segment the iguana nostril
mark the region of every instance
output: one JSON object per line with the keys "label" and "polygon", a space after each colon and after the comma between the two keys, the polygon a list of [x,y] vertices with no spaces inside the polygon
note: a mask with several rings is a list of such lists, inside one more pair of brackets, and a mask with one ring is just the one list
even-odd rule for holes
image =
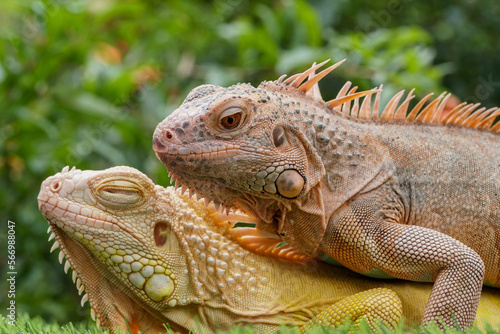
{"label": "iguana nostril", "polygon": [[165,140],[169,141],[173,139],[174,138],[174,134],[172,130],[169,129],[165,129],[163,132],[163,136]]}
{"label": "iguana nostril", "polygon": [[56,180],[51,183],[50,183],[49,187],[52,192],[58,192],[61,188],[62,184],[63,183],[58,180]]}

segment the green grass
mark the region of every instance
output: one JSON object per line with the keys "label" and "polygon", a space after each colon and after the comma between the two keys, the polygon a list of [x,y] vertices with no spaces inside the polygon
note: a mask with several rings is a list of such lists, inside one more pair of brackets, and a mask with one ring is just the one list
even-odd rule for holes
{"label": "green grass", "polygon": [[26,314],[21,314],[17,319],[15,327],[8,323],[9,320],[2,315],[0,325],[0,333],[5,334],[44,334],[48,333],[53,334],[71,334],[75,333],[88,334],[97,334],[108,333],[108,331],[102,331],[97,328],[93,322],[81,322],[77,324],[69,323],[63,326],[61,326],[55,322],[50,323],[46,322],[40,317],[31,318]]}
{"label": "green grass", "polygon": [[[26,314],[21,314],[17,319],[15,326],[8,324],[8,319],[1,315],[0,328],[0,333],[5,334],[109,334],[109,332],[97,329],[94,322],[82,322],[77,324],[69,323],[63,326],[54,322],[48,323],[40,317],[31,318]],[[341,334],[350,334],[354,333],[365,334],[373,333],[364,322],[357,328],[350,324],[345,324],[334,329],[325,327],[316,327],[307,331],[306,334],[326,334],[330,333]],[[394,330],[382,329],[374,333],[387,334],[434,334],[443,333],[435,326],[410,328],[402,322]],[[243,328],[233,328],[226,334],[250,334],[257,333],[250,326]],[[488,328],[483,331],[476,329],[470,329],[465,332],[467,334],[479,334],[485,333],[487,334],[500,333],[500,328]],[[288,328],[282,327],[277,334],[299,334],[299,328]],[[448,334],[458,334],[464,332],[451,328],[444,332]]]}

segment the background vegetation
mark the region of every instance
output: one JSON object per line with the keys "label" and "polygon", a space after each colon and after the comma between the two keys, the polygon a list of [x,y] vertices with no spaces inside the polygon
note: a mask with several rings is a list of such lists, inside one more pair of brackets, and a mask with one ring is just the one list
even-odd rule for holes
{"label": "background vegetation", "polygon": [[[55,254],[49,255],[45,221],[38,211],[36,199],[41,181],[68,165],[84,169],[102,169],[116,165],[129,165],[144,171],[157,183],[168,185],[167,174],[151,149],[151,136],[156,125],[180,104],[190,90],[203,83],[229,85],[239,82],[257,83],[304,70],[314,61],[349,59],[346,63],[324,80],[322,87],[326,97],[333,97],[344,81],[351,80],[363,90],[383,83],[386,97],[399,90],[415,87],[418,95],[445,90],[453,92],[459,99],[482,103],[487,107],[500,105],[500,19],[500,3],[495,0],[464,0],[451,3],[403,0],[314,0],[248,1],[238,0],[187,1],[85,0],[1,0],[0,5],[0,193],[1,240],[0,263],[2,275],[6,273],[6,220],[16,222],[17,271],[16,292],[17,311],[63,323],[90,318],[88,307],[80,308],[79,298],[70,277],[64,274]],[[5,277],[2,277],[1,308],[5,310]]]}

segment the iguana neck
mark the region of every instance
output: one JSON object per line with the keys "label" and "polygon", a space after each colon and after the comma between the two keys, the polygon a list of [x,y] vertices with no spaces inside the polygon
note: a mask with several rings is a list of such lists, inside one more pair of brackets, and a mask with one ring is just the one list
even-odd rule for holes
{"label": "iguana neck", "polygon": [[379,126],[373,123],[369,124],[359,120],[347,118],[339,114],[332,121],[321,129],[315,128],[315,134],[316,140],[312,140],[314,147],[322,162],[326,172],[321,181],[323,198],[331,199],[324,211],[327,217],[349,198],[361,191],[371,182],[379,183],[376,178],[385,178],[390,169],[390,164],[382,139],[385,135],[383,124]]}

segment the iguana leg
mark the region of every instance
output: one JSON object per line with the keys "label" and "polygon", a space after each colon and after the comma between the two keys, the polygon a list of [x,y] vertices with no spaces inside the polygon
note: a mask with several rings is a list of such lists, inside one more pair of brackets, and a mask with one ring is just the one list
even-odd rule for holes
{"label": "iguana leg", "polygon": [[436,231],[418,226],[401,224],[390,222],[381,209],[375,209],[382,207],[374,197],[369,198],[365,197],[346,204],[331,217],[321,248],[326,253],[347,267],[355,271],[373,276],[377,272],[381,271],[398,278],[419,281],[435,281],[424,315],[423,323],[442,319],[446,325],[453,326],[457,323],[461,328],[470,327],[475,317],[481,292],[485,269],[483,261],[475,251],[449,236]]}
{"label": "iguana leg", "polygon": [[358,293],[345,298],[332,305],[316,315],[316,317],[305,324],[300,328],[301,334],[315,325],[329,325],[335,327],[347,320],[352,321],[355,325],[359,325],[362,320],[366,320],[368,325],[374,330],[381,323],[390,328],[401,319],[402,311],[402,304],[400,299],[394,291],[384,288],[377,288]]}

